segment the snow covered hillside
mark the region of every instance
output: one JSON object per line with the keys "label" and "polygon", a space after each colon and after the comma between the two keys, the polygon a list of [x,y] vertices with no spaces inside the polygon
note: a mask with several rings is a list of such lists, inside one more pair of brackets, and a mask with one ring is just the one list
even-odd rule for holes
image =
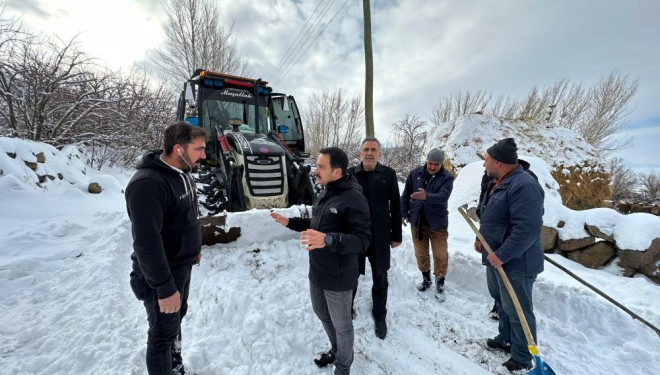
{"label": "snow covered hillside", "polygon": [[[144,309],[129,288],[131,237],[122,191],[131,173],[108,169],[101,174],[91,169],[86,177],[112,185],[97,196],[74,184],[43,190],[5,172],[0,176],[0,280],[4,293],[0,306],[3,312],[0,328],[0,374],[144,374],[147,324]],[[186,367],[202,375],[231,374],[331,374],[331,369],[319,369],[310,361],[314,354],[328,347],[327,339],[310,306],[307,276],[308,257],[298,246],[297,234],[276,224],[263,209],[229,215],[229,225],[241,225],[243,234],[235,243],[204,246],[201,266],[193,268],[189,313],[183,324],[183,350]],[[388,309],[388,336],[384,341],[375,338],[371,315],[370,276],[361,278],[356,302],[354,375],[402,374],[508,374],[502,364],[508,356],[485,349],[485,339],[496,335],[497,323],[487,318],[492,302],[486,290],[485,271],[472,247],[474,235],[455,208],[476,201],[482,170],[478,163],[466,166],[457,177],[450,203],[449,251],[450,257],[446,302],[439,303],[431,293],[418,292],[413,285],[419,278],[409,228],[404,228],[404,243],[393,252]],[[660,369],[660,336],[548,263],[545,272],[538,277],[534,296],[541,356],[559,374],[653,374]],[[644,277],[624,278],[608,272],[587,269],[559,256],[551,257],[660,327],[660,288]],[[300,214],[300,207],[278,210],[289,217]],[[8,160],[0,159],[0,169],[8,170]],[[639,236],[631,228],[621,236]],[[543,160],[533,161],[533,168],[542,168]]]}
{"label": "snow covered hillside", "polygon": [[529,155],[541,158],[551,166],[579,166],[587,162],[592,163],[600,160],[596,150],[574,131],[564,128],[557,124],[543,124],[531,123],[521,120],[505,119],[478,114],[470,114],[442,124],[436,127],[429,133],[426,152],[435,146],[444,150],[454,166],[460,168],[472,162],[482,160],[487,148],[502,138],[512,137],[516,140],[519,155]]}

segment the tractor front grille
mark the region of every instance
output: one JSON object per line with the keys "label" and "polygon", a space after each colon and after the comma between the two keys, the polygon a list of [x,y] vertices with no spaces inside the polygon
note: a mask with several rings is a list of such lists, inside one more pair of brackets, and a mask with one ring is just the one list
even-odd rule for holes
{"label": "tractor front grille", "polygon": [[250,155],[245,157],[246,165],[246,178],[251,196],[262,197],[282,195],[284,190],[285,177],[283,173],[282,157],[278,155]]}

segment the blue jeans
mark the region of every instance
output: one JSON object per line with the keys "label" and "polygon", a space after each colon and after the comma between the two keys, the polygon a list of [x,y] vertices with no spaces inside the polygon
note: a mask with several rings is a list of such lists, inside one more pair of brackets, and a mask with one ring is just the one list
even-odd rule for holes
{"label": "blue jeans", "polygon": [[[499,316],[499,324],[498,328],[499,334],[495,339],[503,343],[511,343],[512,352],[511,357],[515,360],[522,363],[529,363],[532,359],[521,323],[512,300],[500,275],[496,268],[489,265],[487,267],[487,282],[489,293],[495,300]],[[507,272],[507,276],[519,301],[521,307],[526,319],[535,342],[537,340],[536,327],[536,320],[533,311],[532,293],[536,275],[527,275],[516,272]]]}
{"label": "blue jeans", "polygon": [[354,331],[351,314],[352,294],[353,290],[341,291],[333,291],[320,288],[310,282],[310,291],[312,307],[315,313],[321,322],[331,344],[331,351],[335,356],[335,375],[339,375],[350,374],[350,370],[353,360]]}

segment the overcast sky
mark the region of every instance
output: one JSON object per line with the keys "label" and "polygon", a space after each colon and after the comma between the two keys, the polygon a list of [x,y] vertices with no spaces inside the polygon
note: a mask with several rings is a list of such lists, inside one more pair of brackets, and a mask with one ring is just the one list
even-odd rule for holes
{"label": "overcast sky", "polygon": [[[435,105],[450,94],[463,90],[482,90],[498,95],[524,96],[534,85],[541,87],[563,78],[589,85],[614,70],[640,80],[639,89],[633,100],[626,133],[636,138],[633,146],[620,154],[632,168],[660,170],[660,41],[660,1],[568,0],[543,1],[417,0],[371,0],[374,61],[374,107],[377,137],[386,138],[392,124],[408,113],[428,120]],[[362,26],[362,0],[228,0],[220,2],[225,25],[231,26],[240,51],[249,62],[249,75],[276,83],[275,90],[296,96],[303,112],[306,99],[314,91],[342,89],[345,95],[362,95],[364,88],[364,64]],[[32,30],[57,35],[66,40],[77,34],[83,48],[113,69],[126,68],[141,60],[164,40],[161,28],[163,17],[160,0],[57,0],[8,0],[5,15],[20,15],[25,25]],[[277,70],[287,51],[313,14],[328,9],[315,30],[306,29],[299,41],[306,39],[311,46],[283,78]]]}

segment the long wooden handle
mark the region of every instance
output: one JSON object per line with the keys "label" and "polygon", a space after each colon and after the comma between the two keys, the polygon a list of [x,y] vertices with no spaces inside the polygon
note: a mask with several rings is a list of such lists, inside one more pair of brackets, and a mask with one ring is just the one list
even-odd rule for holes
{"label": "long wooden handle", "polygon": [[[506,287],[506,288],[509,293],[515,307],[515,309],[520,320],[530,351],[536,350],[535,342],[530,330],[525,316],[523,312],[516,294],[505,272],[501,266],[496,267]],[[459,207],[458,210],[471,227],[481,243],[486,249],[489,254],[494,254],[493,250],[484,238],[468,215],[463,207]]]}

